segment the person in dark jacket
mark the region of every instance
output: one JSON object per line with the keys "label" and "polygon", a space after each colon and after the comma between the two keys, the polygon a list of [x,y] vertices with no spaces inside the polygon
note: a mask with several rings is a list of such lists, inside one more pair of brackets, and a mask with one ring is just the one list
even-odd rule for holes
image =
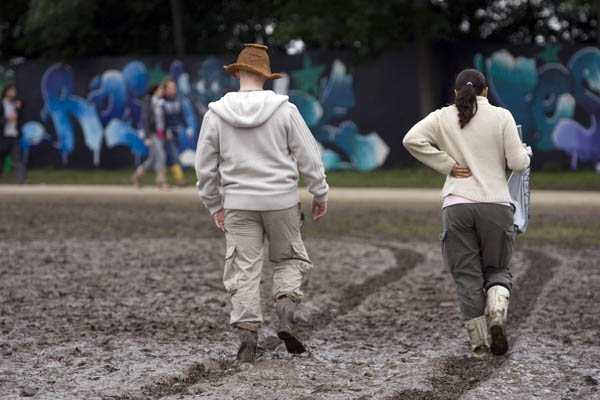
{"label": "person in dark jacket", "polygon": [[10,156],[11,161],[14,173],[19,183],[26,183],[26,174],[24,165],[22,161],[20,143],[20,117],[22,110],[22,102],[17,99],[17,89],[15,84],[9,83],[3,88],[2,95],[2,103],[0,109],[0,175],[3,171],[6,156]]}
{"label": "person in dark jacket", "polygon": [[148,170],[152,169],[157,173],[156,183],[159,188],[166,188],[166,156],[164,147],[165,125],[163,107],[163,90],[161,85],[155,85],[150,87],[146,95],[143,100],[142,113],[142,128],[141,135],[146,146],[150,147],[149,154],[147,158],[136,170],[132,177],[132,181],[137,188],[141,186],[141,179]]}
{"label": "person in dark jacket", "polygon": [[[167,158],[166,165],[170,168],[174,178],[179,186],[185,185],[183,173],[178,156],[178,131],[181,126],[186,126],[184,114],[183,106],[177,96],[177,87],[175,82],[172,78],[168,77],[163,80],[162,85],[164,92],[164,101],[163,106],[165,118],[165,142],[164,144]],[[192,138],[194,133],[191,127],[186,127],[186,134]]]}

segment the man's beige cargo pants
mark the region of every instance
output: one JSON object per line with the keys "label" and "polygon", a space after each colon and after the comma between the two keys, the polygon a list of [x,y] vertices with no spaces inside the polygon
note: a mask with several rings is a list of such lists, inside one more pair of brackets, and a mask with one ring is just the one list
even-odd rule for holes
{"label": "man's beige cargo pants", "polygon": [[304,294],[300,290],[303,278],[312,268],[312,263],[307,254],[300,233],[301,220],[299,207],[295,206],[284,210],[266,211],[226,210],[224,223],[226,229],[227,249],[224,276],[225,289],[231,294],[232,308],[230,323],[234,326],[251,330],[258,330],[263,320],[260,303],[260,282],[263,263],[264,243],[265,238],[269,241],[268,256],[274,267],[273,282],[273,300],[285,295],[299,302]]}

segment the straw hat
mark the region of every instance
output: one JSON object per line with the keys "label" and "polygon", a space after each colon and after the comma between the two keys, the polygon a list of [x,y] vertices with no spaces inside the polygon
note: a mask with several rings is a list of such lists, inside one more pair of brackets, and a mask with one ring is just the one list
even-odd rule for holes
{"label": "straw hat", "polygon": [[230,76],[235,76],[235,73],[240,70],[244,70],[260,74],[268,80],[282,78],[284,75],[277,73],[271,73],[270,64],[270,60],[267,51],[269,47],[258,44],[245,44],[243,49],[238,56],[237,63],[224,66],[224,68]]}

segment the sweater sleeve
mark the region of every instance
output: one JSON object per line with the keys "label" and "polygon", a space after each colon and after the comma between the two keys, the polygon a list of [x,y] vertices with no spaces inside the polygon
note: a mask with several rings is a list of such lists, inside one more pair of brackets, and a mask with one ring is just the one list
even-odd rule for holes
{"label": "sweater sleeve", "polygon": [[319,149],[317,143],[312,134],[295,105],[289,103],[291,107],[291,122],[290,129],[287,136],[288,144],[291,153],[297,161],[297,165],[307,184],[309,192],[313,195],[314,201],[326,203],[329,187],[326,181],[326,177]]}
{"label": "sweater sleeve", "polygon": [[222,209],[222,196],[218,187],[218,172],[220,156],[219,153],[219,133],[211,110],[205,114],[202,124],[196,149],[195,168],[198,181],[196,185],[199,197],[211,214],[211,215]]}
{"label": "sweater sleeve", "polygon": [[451,172],[456,162],[450,155],[434,146],[438,141],[439,129],[438,112],[434,111],[425,118],[413,126],[405,136],[403,140],[403,145],[415,158],[442,174],[448,176]]}
{"label": "sweater sleeve", "polygon": [[519,136],[515,120],[510,112],[506,109],[507,119],[503,131],[504,151],[509,169],[517,173],[521,173],[529,167],[530,160],[526,150],[523,146]]}

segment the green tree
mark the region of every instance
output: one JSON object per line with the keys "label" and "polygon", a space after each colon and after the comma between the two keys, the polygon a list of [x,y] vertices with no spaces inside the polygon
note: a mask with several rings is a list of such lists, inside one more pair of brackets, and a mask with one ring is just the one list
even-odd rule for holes
{"label": "green tree", "polygon": [[488,0],[309,0],[305,1],[277,0],[217,0],[211,1],[177,0],[1,0],[0,5],[0,59],[18,56],[58,58],[105,55],[182,54],[199,54],[237,51],[245,42],[261,42],[283,51],[292,40],[302,39],[308,48],[324,48],[343,51],[357,63],[372,60],[382,53],[417,41],[495,41],[515,43],[578,42],[594,43],[600,38],[599,29],[600,2],[579,0],[516,0],[510,1]]}

